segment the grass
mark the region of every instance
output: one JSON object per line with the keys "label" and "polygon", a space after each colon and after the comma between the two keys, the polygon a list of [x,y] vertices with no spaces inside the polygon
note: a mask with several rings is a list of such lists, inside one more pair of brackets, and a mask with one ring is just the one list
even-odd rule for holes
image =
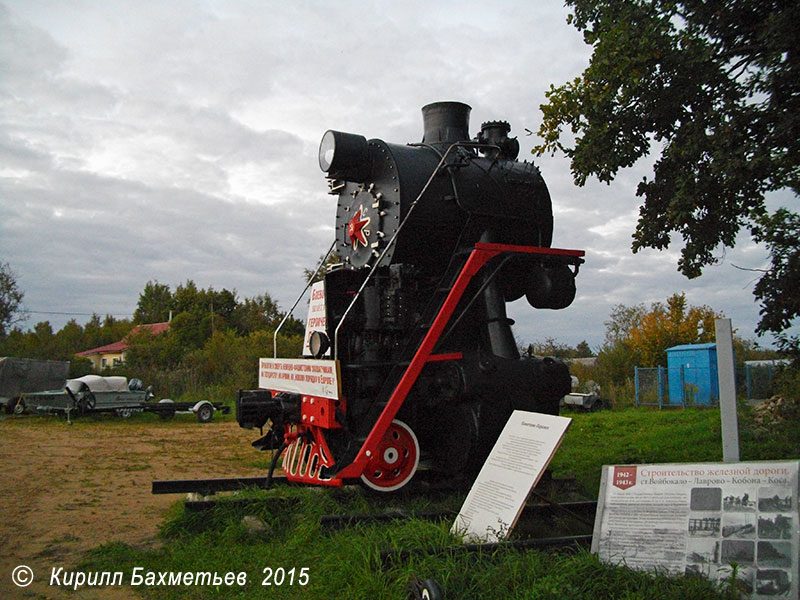
{"label": "grass", "polygon": [[[142,552],[121,544],[109,544],[94,550],[79,568],[86,570],[119,570],[123,564],[129,573],[134,565],[152,571],[188,571],[245,572],[249,583],[240,587],[142,588],[145,598],[244,598],[373,599],[398,600],[407,598],[406,586],[413,577],[436,579],[446,590],[448,599],[534,598],[538,599],[605,598],[721,599],[726,596],[707,581],[695,578],[656,576],[601,564],[586,551],[559,553],[500,551],[480,554],[420,555],[384,568],[378,559],[380,550],[458,544],[458,540],[449,534],[449,522],[431,522],[409,519],[392,526],[362,525],[331,533],[321,531],[317,518],[328,511],[375,509],[360,493],[345,497],[305,490],[296,490],[297,505],[290,511],[269,509],[269,503],[252,511],[272,525],[267,536],[249,534],[241,522],[241,513],[221,507],[204,516],[176,514],[165,523],[164,534],[168,544],[158,551]],[[308,568],[308,585],[262,586],[265,567],[284,570]]]}
{"label": "grass", "polygon": [[[396,495],[375,497],[361,492],[304,488],[249,493],[265,501],[246,512],[268,524],[266,532],[250,533],[243,523],[241,509],[223,505],[203,515],[185,514],[177,502],[162,525],[163,544],[157,549],[136,548],[120,543],[105,544],[90,552],[77,568],[85,571],[126,570],[126,583],[134,566],[157,572],[209,571],[223,574],[229,571],[247,573],[246,586],[135,587],[135,592],[147,598],[376,598],[389,600],[407,598],[406,586],[413,576],[436,579],[444,588],[448,598],[575,598],[736,598],[734,590],[717,589],[707,580],[636,572],[617,566],[601,565],[593,555],[583,551],[560,553],[501,551],[480,555],[420,555],[383,567],[378,559],[381,550],[458,544],[449,532],[449,521],[429,522],[412,519],[390,525],[361,525],[334,532],[324,532],[317,521],[321,514],[402,509],[410,512],[460,506],[462,497],[412,498]],[[719,410],[698,408],[665,410],[628,408],[624,410],[569,414],[574,420],[551,465],[555,478],[574,477],[578,485],[553,493],[556,499],[596,498],[601,464],[721,461]],[[741,460],[798,459],[800,432],[797,422],[770,423],[768,428],[750,428],[751,408],[740,406]],[[176,415],[175,420],[163,420],[152,414],[136,414],[127,420],[108,414],[76,418],[72,427],[80,428],[141,426],[150,429],[177,427],[195,420],[192,414]],[[299,579],[300,569],[308,568],[309,584],[261,586],[267,567],[293,573]],[[4,427],[65,427],[63,420],[56,417],[1,417]],[[230,456],[231,476],[240,467],[256,464],[266,469],[267,456],[246,449]],[[575,525],[556,520],[533,528],[537,536],[586,532],[567,530]],[[233,416],[215,415],[215,419],[232,420]]]}
{"label": "grass", "polygon": [[[332,532],[322,531],[318,517],[325,513],[364,512],[402,509],[410,512],[460,506],[462,497],[423,498],[394,495],[375,497],[359,490],[336,490],[312,488],[290,488],[245,493],[264,500],[246,512],[267,524],[265,531],[253,533],[244,525],[242,509],[222,504],[206,514],[190,514],[177,503],[162,525],[163,545],[157,549],[139,549],[115,542],[98,547],[86,556],[79,570],[125,570],[127,582],[134,567],[157,572],[205,571],[247,573],[246,586],[139,587],[136,592],[153,599],[279,598],[400,600],[409,597],[406,586],[413,577],[432,578],[442,584],[448,598],[474,600],[503,598],[568,599],[731,599],[740,597],[732,585],[719,588],[706,579],[637,572],[621,566],[603,565],[587,551],[549,552],[505,550],[477,555],[453,554],[421,554],[384,566],[379,562],[380,551],[401,548],[457,545],[458,541],[449,532],[450,521],[430,522],[410,518],[390,525],[364,524]],[[596,498],[601,464],[721,461],[719,411],[711,409],[653,410],[640,408],[571,415],[574,421],[551,465],[555,478],[574,477],[584,498]],[[740,408],[741,460],[796,459],[800,448],[800,429],[795,422],[774,424],[767,432],[749,427],[750,410],[745,405]],[[285,575],[295,568],[293,585],[262,585],[267,567]],[[568,533],[564,521],[553,521],[549,535]],[[299,585],[303,567],[309,579],[307,585]]]}
{"label": "grass", "polygon": [[629,408],[621,411],[603,411],[590,414],[570,413],[573,420],[564,440],[551,465],[555,477],[575,477],[589,497],[596,498],[600,480],[600,464],[643,464],[659,462],[684,462],[717,461],[722,459],[719,411],[694,409],[665,411]]}

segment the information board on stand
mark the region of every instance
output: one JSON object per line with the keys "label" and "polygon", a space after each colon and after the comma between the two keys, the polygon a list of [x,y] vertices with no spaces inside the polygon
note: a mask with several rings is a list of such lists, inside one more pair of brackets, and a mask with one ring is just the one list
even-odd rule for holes
{"label": "information board on stand", "polygon": [[798,468],[800,461],[769,462],[636,465],[604,466],[591,550],[603,561],[649,571],[655,570],[702,575],[716,581],[728,580],[735,571],[739,586],[753,599],[798,598]]}
{"label": "information board on stand", "polygon": [[571,421],[569,418],[517,410],[513,412],[477,477],[461,508],[451,529],[454,534],[463,534],[465,542],[495,542],[506,538],[513,529],[531,492],[555,453]]}

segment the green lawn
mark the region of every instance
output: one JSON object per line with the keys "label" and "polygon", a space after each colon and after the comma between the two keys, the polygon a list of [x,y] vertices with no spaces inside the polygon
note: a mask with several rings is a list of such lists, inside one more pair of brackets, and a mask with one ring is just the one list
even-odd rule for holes
{"label": "green lawn", "polygon": [[[78,567],[83,570],[123,570],[129,575],[135,567],[156,572],[201,571],[246,573],[247,585],[219,586],[143,586],[136,589],[147,598],[279,598],[400,600],[408,597],[405,588],[412,576],[435,579],[444,586],[446,598],[471,600],[507,598],[532,599],[707,599],[738,598],[734,590],[718,588],[702,579],[635,572],[623,567],[603,565],[586,551],[560,553],[504,551],[480,555],[423,555],[384,567],[379,561],[380,550],[457,544],[449,532],[449,521],[431,522],[410,519],[390,525],[361,525],[333,532],[322,531],[317,519],[325,513],[378,511],[390,509],[425,510],[437,507],[458,508],[461,497],[410,498],[400,495],[377,498],[360,491],[336,491],[306,488],[252,492],[266,501],[246,512],[268,523],[267,532],[247,533],[241,510],[223,506],[201,515],[185,514],[179,503],[163,525],[164,546],[157,550],[142,550],[119,544],[100,546]],[[584,498],[595,500],[602,464],[721,461],[719,411],[712,409],[687,409],[660,411],[641,408],[572,415],[573,423],[552,463],[555,478],[574,477]],[[740,412],[741,460],[798,459],[800,446],[800,427],[797,421],[776,422],[758,432],[750,426],[751,411],[743,407]],[[272,586],[262,585],[267,567],[273,570]],[[292,506],[269,499],[289,496],[294,498]],[[283,585],[273,585],[276,573],[282,573]],[[301,586],[300,573],[306,573],[308,582]]]}

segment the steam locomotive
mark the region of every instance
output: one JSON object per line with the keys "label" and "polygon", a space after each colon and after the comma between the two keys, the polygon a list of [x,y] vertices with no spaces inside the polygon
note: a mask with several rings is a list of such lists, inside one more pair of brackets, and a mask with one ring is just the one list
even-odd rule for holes
{"label": "steam locomotive", "polygon": [[568,368],[559,360],[519,354],[504,303],[525,297],[533,308],[562,309],[570,305],[576,294],[575,280],[584,251],[551,248],[553,221],[551,198],[537,166],[517,160],[519,144],[506,121],[487,121],[473,140],[468,136],[470,106],[457,102],[439,102],[422,107],[424,130],[422,142],[403,145],[332,130],[323,134],[318,161],[328,180],[329,193],[337,197],[335,240],[321,264],[322,280],[312,284],[311,306],[318,316],[309,318],[304,358],[260,360],[258,390],[239,390],[236,421],[244,428],[269,428],[254,447],[275,450],[270,476],[280,455],[287,480],[336,486],[354,478],[379,491],[394,491],[409,482],[421,464],[450,478],[479,469],[513,409],[557,414],[560,399],[571,390]]}

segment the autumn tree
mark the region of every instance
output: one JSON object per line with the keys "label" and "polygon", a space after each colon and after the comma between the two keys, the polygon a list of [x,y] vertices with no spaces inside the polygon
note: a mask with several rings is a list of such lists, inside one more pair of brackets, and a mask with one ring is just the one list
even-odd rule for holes
{"label": "autumn tree", "polygon": [[[551,86],[543,106],[542,142],[534,152],[563,152],[570,160],[575,183],[582,186],[590,175],[610,183],[620,171],[653,152],[657,157],[652,176],[642,179],[635,193],[643,198],[631,250],[667,248],[679,236],[684,240],[678,269],[689,278],[700,276],[703,267],[716,262],[720,247],[733,247],[740,229],[749,229],[754,239],[768,244],[773,262],[754,292],[762,302],[762,317],[757,331],[779,334],[800,315],[797,304],[782,304],[776,300],[798,294],[791,284],[800,280],[800,261],[797,257],[797,214],[783,209],[769,216],[763,199],[768,192],[787,189],[800,194],[800,53],[796,42],[800,5],[796,0],[566,0],[573,11],[568,20],[583,33],[585,42],[594,48],[588,67],[579,78],[560,86]],[[784,247],[773,243],[785,231],[796,232]]]}
{"label": "autumn tree", "polygon": [[612,381],[619,383],[631,377],[635,366],[652,367],[666,364],[666,351],[669,347],[685,344],[713,342],[715,338],[715,320],[723,315],[706,306],[689,306],[684,295],[675,293],[664,302],[653,302],[649,308],[642,304],[631,307],[620,305],[613,307],[610,318],[606,323],[606,341],[598,356],[598,362]]}
{"label": "autumn tree", "polygon": [[715,342],[715,320],[723,316],[707,306],[687,306],[685,294],[673,294],[665,303],[657,302],[632,326],[627,335],[626,342],[638,357],[640,366],[650,367],[665,365],[667,360],[666,349],[677,345]]}

